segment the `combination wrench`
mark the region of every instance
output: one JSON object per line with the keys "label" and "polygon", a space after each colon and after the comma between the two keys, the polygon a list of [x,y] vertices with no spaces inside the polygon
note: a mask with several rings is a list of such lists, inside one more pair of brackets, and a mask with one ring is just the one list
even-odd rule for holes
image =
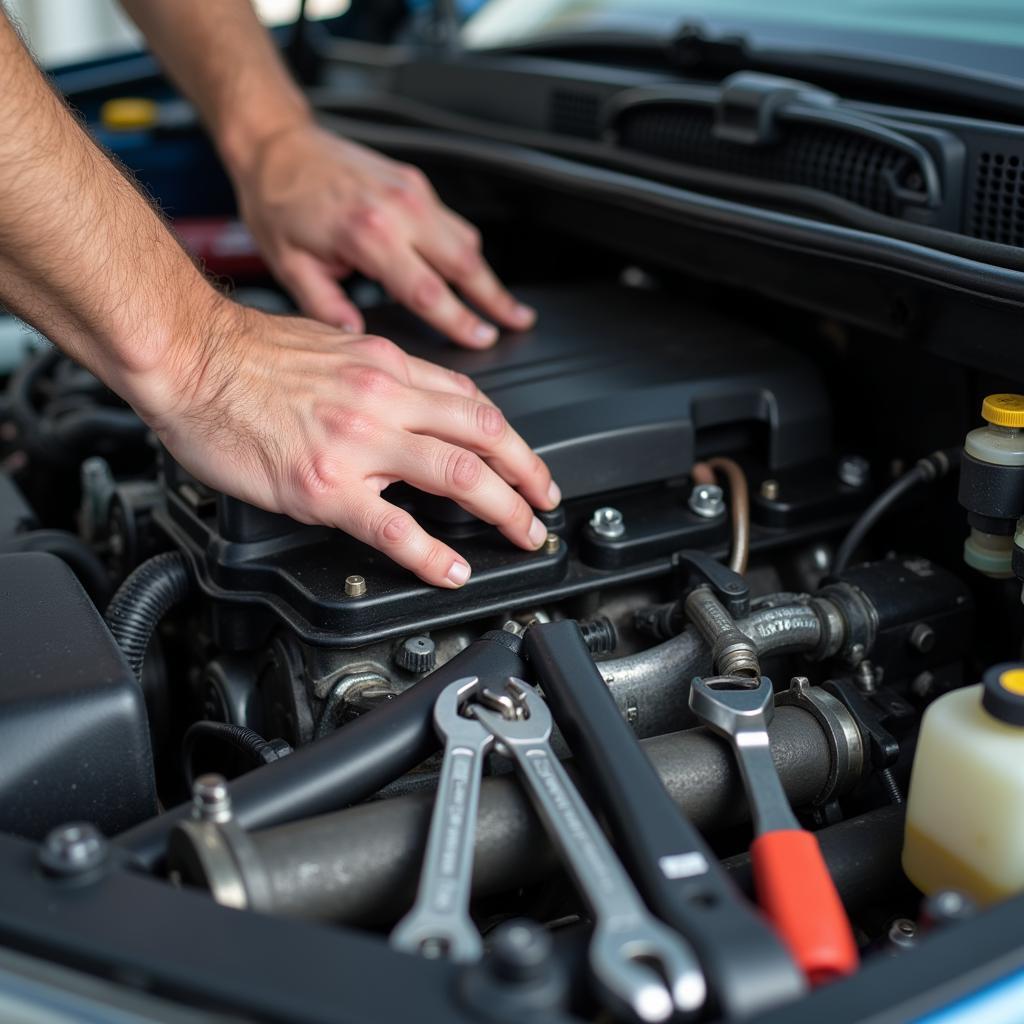
{"label": "combination wrench", "polygon": [[475,718],[496,738],[496,752],[513,760],[537,812],[567,864],[591,912],[594,924],[588,955],[591,972],[610,1000],[644,1022],[662,1022],[677,1013],[693,1013],[705,1003],[707,985],[691,946],[649,912],[612,847],[551,748],[552,716],[537,692],[519,680],[508,679],[501,697],[501,711],[479,705],[474,708]]}

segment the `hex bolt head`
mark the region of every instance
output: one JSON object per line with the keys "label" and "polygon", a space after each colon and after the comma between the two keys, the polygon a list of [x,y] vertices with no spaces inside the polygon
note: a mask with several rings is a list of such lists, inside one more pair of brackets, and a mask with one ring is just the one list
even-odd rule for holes
{"label": "hex bolt head", "polygon": [[774,501],[778,500],[780,492],[779,482],[774,479],[766,479],[761,483],[760,490],[760,494],[762,498],[768,501]]}
{"label": "hex bolt head", "polygon": [[536,979],[544,972],[552,953],[552,943],[550,933],[530,920],[515,919],[504,923],[495,929],[491,942],[491,963],[495,974],[507,981],[526,982]]}
{"label": "hex bolt head", "polygon": [[199,821],[221,824],[230,821],[232,816],[231,798],[226,779],[221,775],[214,773],[208,773],[199,776],[194,780],[192,788],[192,816]]}
{"label": "hex bolt head", "polygon": [[694,487],[688,499],[688,506],[693,513],[703,518],[712,519],[722,516],[725,512],[724,494],[722,488],[713,484],[702,484]]}
{"label": "hex bolt head", "polygon": [[105,838],[95,826],[87,822],[76,822],[57,827],[48,833],[39,852],[40,863],[48,873],[64,877],[81,875],[96,869],[105,861],[107,854],[107,843]]}
{"label": "hex bolt head", "polygon": [[870,465],[866,459],[858,455],[850,455],[842,457],[838,464],[837,471],[840,482],[850,487],[859,488],[864,487],[870,480]]}
{"label": "hex bolt head", "polygon": [[621,511],[613,507],[605,506],[595,510],[590,517],[589,524],[596,534],[605,539],[615,539],[621,537],[625,532],[625,521]]}
{"label": "hex bolt head", "polygon": [[934,630],[928,623],[918,623],[912,629],[908,638],[910,646],[916,651],[923,654],[928,653],[933,650],[936,642],[936,635]]}
{"label": "hex bolt head", "polygon": [[365,595],[367,591],[367,585],[363,576],[355,574],[346,577],[345,582],[345,594],[349,597],[360,597]]}

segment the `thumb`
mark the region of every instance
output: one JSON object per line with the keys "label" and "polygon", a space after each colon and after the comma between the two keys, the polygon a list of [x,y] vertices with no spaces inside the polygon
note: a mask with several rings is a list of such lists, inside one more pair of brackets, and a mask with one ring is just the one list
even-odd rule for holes
{"label": "thumb", "polygon": [[303,313],[313,318],[351,333],[359,333],[364,329],[363,317],[358,309],[349,299],[328,268],[313,255],[295,249],[280,260],[276,275],[281,283],[289,292]]}

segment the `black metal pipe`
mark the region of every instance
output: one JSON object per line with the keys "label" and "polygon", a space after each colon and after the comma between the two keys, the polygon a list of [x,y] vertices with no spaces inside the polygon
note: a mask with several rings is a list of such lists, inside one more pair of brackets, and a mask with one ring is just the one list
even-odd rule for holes
{"label": "black metal pipe", "polygon": [[[233,827],[220,831],[228,854],[227,868],[244,884],[250,907],[291,916],[380,924],[393,921],[410,905],[419,872],[434,796],[430,791],[380,801],[250,834]],[[473,881],[476,896],[492,895],[543,879],[557,862],[544,831],[514,776],[485,778],[480,799]],[[673,800],[704,833],[746,820],[748,811],[735,759],[723,741],[700,728],[641,741]],[[772,754],[789,798],[795,806],[807,806],[825,787],[830,769],[830,752],[824,732],[810,713],[797,707],[778,707],[771,728]],[[225,866],[223,858],[216,867],[207,858],[209,852],[185,830],[174,833],[172,865],[194,884],[207,885]],[[305,752],[330,742],[325,740],[237,781],[265,774],[298,761]],[[338,738],[361,720],[334,733]]]}
{"label": "black metal pipe", "polygon": [[[434,672],[390,701],[377,707],[324,738],[302,748],[287,757],[256,769],[231,782],[229,787],[236,820],[245,829],[260,829],[335,810],[369,797],[386,784],[416,766],[440,748],[432,720],[433,707],[441,691],[451,682],[470,676],[493,679],[527,675],[527,669],[518,652],[522,641],[510,633],[494,631],[480,638]],[[165,856],[168,838],[177,823],[188,817],[190,805],[183,804],[120,835],[115,842],[130,851],[145,867],[155,868]]]}

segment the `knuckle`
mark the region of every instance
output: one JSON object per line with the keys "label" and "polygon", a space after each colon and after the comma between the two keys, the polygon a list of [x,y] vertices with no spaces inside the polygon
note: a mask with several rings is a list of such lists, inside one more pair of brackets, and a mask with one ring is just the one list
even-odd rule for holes
{"label": "knuckle", "polygon": [[402,350],[392,341],[384,337],[373,335],[367,335],[357,343],[367,356],[381,362],[392,362],[402,356]]}
{"label": "knuckle", "polygon": [[325,452],[316,452],[294,469],[294,485],[301,502],[307,506],[316,504],[335,490],[338,482],[338,468],[336,462]]}
{"label": "knuckle", "polygon": [[322,427],[327,436],[333,439],[353,440],[366,437],[374,432],[375,424],[370,418],[354,410],[336,407],[319,410],[319,420]]}
{"label": "knuckle", "polygon": [[401,510],[394,510],[381,514],[376,514],[370,524],[368,532],[379,547],[395,547],[406,543],[411,537],[415,528],[415,523],[411,515]]}
{"label": "knuckle", "polygon": [[404,164],[399,167],[398,174],[405,185],[410,191],[424,193],[430,189],[429,179],[418,167],[408,164]]}
{"label": "knuckle", "polygon": [[353,372],[352,385],[362,397],[380,397],[392,394],[398,385],[397,381],[390,373],[377,367],[371,366],[367,367],[360,367]]}
{"label": "knuckle", "polygon": [[450,489],[457,492],[468,492],[473,490],[480,484],[485,466],[482,461],[473,453],[460,449],[455,449],[446,453],[444,457],[443,479]]}
{"label": "knuckle", "polygon": [[475,409],[476,427],[482,435],[494,442],[498,442],[503,439],[507,431],[507,422],[503,414],[495,407],[481,402]]}
{"label": "knuckle", "polygon": [[424,553],[422,561],[422,569],[429,575],[444,575],[449,568],[451,559],[445,547],[437,542],[431,542]]}
{"label": "knuckle", "polygon": [[473,395],[477,394],[478,390],[477,386],[473,380],[467,375],[458,371],[448,370],[451,380],[458,389],[468,394]]}
{"label": "knuckle", "polygon": [[391,229],[391,221],[385,208],[377,203],[365,203],[356,209],[352,215],[351,225],[358,238],[373,240],[381,240],[389,237]]}
{"label": "knuckle", "polygon": [[463,224],[462,235],[465,247],[472,250],[475,254],[479,254],[482,248],[482,235],[479,229],[468,223]]}
{"label": "knuckle", "polygon": [[455,277],[461,281],[472,277],[478,272],[482,265],[482,257],[478,246],[472,242],[461,245],[456,252],[453,262],[452,270]]}

